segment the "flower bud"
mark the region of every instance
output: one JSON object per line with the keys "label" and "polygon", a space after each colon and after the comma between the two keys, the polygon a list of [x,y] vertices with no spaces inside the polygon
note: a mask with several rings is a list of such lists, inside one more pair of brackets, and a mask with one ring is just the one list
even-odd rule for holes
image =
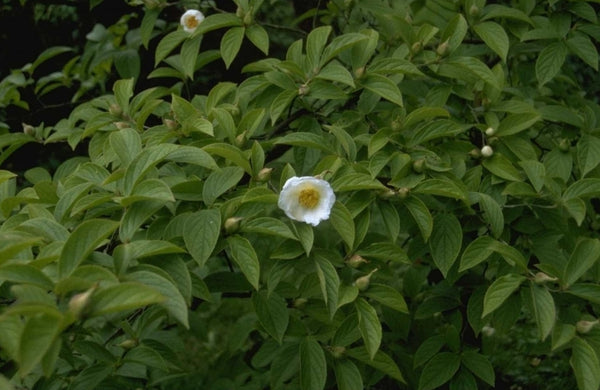
{"label": "flower bud", "polygon": [[358,288],[361,291],[365,291],[369,287],[371,276],[379,269],[377,268],[373,270],[367,275],[357,278],[354,283]]}
{"label": "flower bud", "polygon": [[231,218],[227,218],[224,224],[225,233],[230,234],[234,233],[238,231],[240,227],[241,221],[244,218],[238,217],[229,217]]}
{"label": "flower bud", "polygon": [[378,193],[379,198],[387,200],[392,199],[398,196],[397,191],[390,189],[386,189],[388,190],[384,190]]}
{"label": "flower bud", "polygon": [[479,7],[475,4],[472,4],[469,10],[469,14],[472,16],[476,16],[478,15],[480,11]]}
{"label": "flower bud", "polygon": [[35,134],[35,128],[31,125],[24,123],[22,123],[23,132],[27,135],[32,136],[36,135]]}
{"label": "flower bud", "polygon": [[85,314],[89,307],[91,299],[91,296],[96,289],[98,285],[96,284],[91,287],[91,288],[84,292],[73,295],[68,303],[69,311],[72,312],[77,319],[82,318]]}
{"label": "flower bud", "polygon": [[481,158],[481,153],[480,149],[476,148],[473,148],[469,153],[469,154],[472,158],[476,158],[477,159]]}
{"label": "flower bud", "polygon": [[491,327],[492,326],[485,325],[481,330],[482,334],[489,337],[493,336],[495,333],[495,328]]}
{"label": "flower bud", "polygon": [[440,56],[445,56],[448,52],[449,45],[449,41],[447,40],[440,44],[439,44],[436,50],[436,53]]}
{"label": "flower bud", "polygon": [[252,14],[251,12],[247,12],[244,16],[243,21],[244,25],[247,26],[251,25],[253,20]]}
{"label": "flower bud", "polygon": [[270,168],[266,167],[264,168],[262,168],[258,173],[257,177],[257,181],[262,182],[266,182],[270,180],[273,169],[274,168]]}
{"label": "flower bud", "polygon": [[576,327],[577,332],[581,334],[585,334],[589,333],[596,324],[598,324],[599,320],[597,319],[593,321],[583,320],[581,320],[577,322]]}
{"label": "flower bud", "polygon": [[493,127],[489,127],[485,130],[485,134],[488,136],[493,136],[495,133],[495,129]]}
{"label": "flower bud", "polygon": [[167,118],[163,119],[163,124],[171,131],[172,131],[176,130],[178,126],[177,122],[171,119],[165,119]]}
{"label": "flower bud", "polygon": [[538,367],[542,360],[538,357],[535,357],[530,360],[530,365],[534,367]]}
{"label": "flower bud", "polygon": [[330,346],[328,349],[331,353],[333,357],[337,359],[343,357],[346,351],[346,348],[342,346]]}
{"label": "flower bud", "polygon": [[242,148],[246,141],[246,131],[245,131],[235,137],[235,146]]}
{"label": "flower bud", "polygon": [[135,347],[139,344],[137,340],[132,339],[128,339],[116,345],[119,347],[126,349],[131,349]]}
{"label": "flower bud", "polygon": [[364,66],[357,68],[354,72],[354,74],[355,78],[359,79],[364,76],[365,71],[365,67]]}
{"label": "flower bud", "polygon": [[131,127],[129,123],[128,122],[120,121],[119,122],[115,122],[113,123],[117,128],[121,130],[122,129],[129,128]]}
{"label": "flower bud", "polygon": [[560,150],[561,151],[566,153],[570,151],[570,149],[571,145],[569,140],[567,139],[562,139],[559,144],[558,146]]}
{"label": "flower bud", "polygon": [[537,272],[534,277],[534,282],[537,284],[543,284],[547,282],[553,282],[559,280],[555,277],[552,277],[543,272]]}
{"label": "flower bud", "polygon": [[487,158],[492,156],[494,152],[491,146],[487,145],[486,145],[481,148],[481,154],[482,156]]}
{"label": "flower bud", "polygon": [[422,48],[422,42],[418,41],[411,46],[411,52],[414,53],[418,53]]}
{"label": "flower bud", "polygon": [[306,84],[302,84],[298,89],[298,95],[302,96],[307,95],[310,91],[310,87]]}
{"label": "flower bud", "polygon": [[401,199],[402,200],[407,198],[410,193],[410,188],[407,187],[403,187],[399,189],[398,188],[397,192],[399,199]]}
{"label": "flower bud", "polygon": [[236,10],[236,16],[240,18],[241,20],[245,15],[245,14],[244,10],[240,7],[238,6]]}
{"label": "flower bud", "polygon": [[304,306],[307,302],[308,301],[306,298],[302,298],[302,297],[300,298],[296,298],[293,303],[293,306],[296,308],[300,308]]}
{"label": "flower bud", "polygon": [[353,254],[350,258],[346,260],[347,265],[351,267],[352,268],[357,268],[361,265],[365,263],[368,263],[368,260],[357,254]]}
{"label": "flower bud", "polygon": [[122,108],[117,104],[114,103],[109,106],[109,112],[111,115],[119,117],[122,116],[123,112]]}
{"label": "flower bud", "polygon": [[425,160],[423,159],[419,159],[414,161],[412,167],[414,172],[417,173],[423,173],[425,169]]}

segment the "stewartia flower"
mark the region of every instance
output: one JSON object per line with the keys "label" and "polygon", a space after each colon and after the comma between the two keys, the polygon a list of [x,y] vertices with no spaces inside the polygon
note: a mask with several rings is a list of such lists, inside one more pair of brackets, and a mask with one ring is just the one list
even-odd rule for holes
{"label": "stewartia flower", "polygon": [[329,216],[336,199],[335,195],[329,183],[324,180],[309,176],[302,177],[292,177],[286,181],[279,196],[278,205],[285,213],[289,218],[316,226],[323,220],[327,220]]}
{"label": "stewartia flower", "polygon": [[193,33],[201,22],[203,21],[205,17],[200,11],[191,9],[193,10],[187,10],[181,17],[180,22],[184,30],[189,33]]}

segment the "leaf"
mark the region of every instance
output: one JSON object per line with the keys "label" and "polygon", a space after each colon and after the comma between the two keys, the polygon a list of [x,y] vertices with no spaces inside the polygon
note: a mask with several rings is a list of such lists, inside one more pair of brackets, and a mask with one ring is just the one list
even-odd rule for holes
{"label": "leaf", "polygon": [[432,234],[428,244],[434,261],[437,266],[445,277],[456,260],[461,248],[463,234],[461,225],[457,218],[451,214],[439,214],[434,217]]}
{"label": "leaf", "polygon": [[382,337],[382,328],[375,309],[366,301],[362,298],[358,298],[355,302],[355,306],[357,311],[359,328],[362,337],[367,351],[371,360],[375,357],[380,345]]}
{"label": "leaf", "polygon": [[501,207],[492,197],[488,195],[483,193],[478,194],[479,199],[479,203],[484,213],[485,220],[489,223],[491,232],[492,232],[493,236],[497,238],[500,237],[504,228],[504,218]]}
{"label": "leaf", "polygon": [[28,284],[32,284],[48,290],[52,290],[54,286],[54,282],[39,269],[29,264],[16,264],[7,264],[1,267],[0,268],[0,283],[7,281],[20,284],[24,283]]}
{"label": "leaf", "polygon": [[189,36],[188,33],[182,30],[176,30],[164,36],[159,42],[156,49],[155,54],[155,66],[164,59],[179,45]]}
{"label": "leaf", "polygon": [[116,102],[118,106],[122,109],[124,113],[128,113],[129,105],[129,100],[133,95],[134,78],[130,78],[116,81],[113,86],[113,90],[115,97]]}
{"label": "leaf", "polygon": [[50,348],[55,339],[59,335],[61,324],[61,318],[46,314],[40,314],[40,315],[32,317],[25,323],[20,340],[18,353],[19,373],[22,378],[29,374],[41,360],[44,355]]}
{"label": "leaf", "polygon": [[227,70],[229,67],[237,55],[240,49],[243,39],[245,31],[245,27],[232,27],[224,34],[221,40],[220,44],[220,48],[221,56],[224,62]]}
{"label": "leaf", "polygon": [[298,239],[288,226],[283,222],[277,219],[269,217],[257,217],[259,218],[254,218],[242,223],[241,230],[243,232],[251,232],[272,235],[294,240],[298,240]]}
{"label": "leaf", "polygon": [[[274,99],[269,109],[269,113],[271,120],[271,124],[274,125],[283,113],[290,105],[298,95],[298,92],[295,90],[284,90]],[[291,135],[295,133],[291,133]]]}
{"label": "leaf", "polygon": [[414,355],[413,362],[413,367],[416,368],[424,364],[440,351],[445,344],[445,337],[442,335],[435,335],[428,338],[419,346]]}
{"label": "leaf", "polygon": [[506,136],[516,134],[528,129],[541,119],[540,113],[534,112],[536,113],[524,113],[510,114],[505,117],[500,123],[496,132],[496,136]]}
{"label": "leaf", "polygon": [[284,335],[288,325],[289,319],[289,312],[286,305],[285,300],[274,292],[268,295],[267,291],[262,290],[253,294],[252,302],[259,321],[267,333],[281,344]]}
{"label": "leaf", "polygon": [[579,198],[596,197],[600,196],[600,179],[594,178],[584,178],[586,179],[581,179],[575,182],[566,189],[561,197],[566,200],[574,198]]}
{"label": "leaf", "polygon": [[376,46],[378,34],[373,30],[364,30],[360,33],[347,33],[336,36],[324,50],[321,57],[320,64],[322,66],[328,63],[332,59],[342,52],[349,49],[355,50],[359,43],[363,43],[368,40],[373,41]]}
{"label": "leaf", "polygon": [[497,23],[493,22],[483,22],[473,26],[473,28],[477,35],[485,42],[487,46],[499,55],[503,62],[506,62],[506,60],[509,48],[509,39],[507,34],[503,27]]}
{"label": "leaf", "polygon": [[404,126],[409,128],[422,121],[430,120],[437,117],[442,117],[447,118],[450,116],[449,112],[445,109],[441,107],[420,107],[415,109],[407,115],[404,121]]}
{"label": "leaf", "polygon": [[600,285],[596,284],[588,283],[578,283],[570,286],[568,288],[565,292],[576,296],[596,304],[600,304]]}
{"label": "leaf", "polygon": [[468,82],[471,78],[475,77],[485,82],[495,89],[500,89],[499,83],[496,77],[489,67],[475,57],[460,57],[451,57],[441,63],[438,72],[441,75],[459,79],[464,79]]}
{"label": "leaf", "polygon": [[185,40],[181,48],[180,55],[182,66],[184,73],[188,78],[193,79],[196,62],[199,52],[202,39],[203,35],[196,35]]}
{"label": "leaf", "polygon": [[495,153],[492,157],[484,159],[482,165],[489,171],[495,175],[503,179],[510,181],[523,181],[520,173],[513,165],[510,160],[499,153]]}
{"label": "leaf", "polygon": [[245,238],[238,235],[234,235],[227,238],[229,252],[232,259],[238,266],[250,284],[257,290],[259,286],[260,266],[257,255],[251,243]]}
{"label": "leaf", "polygon": [[326,80],[339,82],[349,86],[355,89],[354,79],[351,73],[343,66],[339,62],[332,61],[323,68],[320,71],[315,77],[316,78]]}
{"label": "leaf", "polygon": [[438,179],[428,179],[421,182],[415,187],[414,192],[419,193],[439,196],[462,200],[466,199],[466,194],[464,190],[456,185],[454,182],[448,180]]}
{"label": "leaf", "polygon": [[319,67],[321,55],[326,44],[329,36],[332,30],[332,26],[322,26],[313,29],[307,37],[306,42],[306,57],[311,68],[311,71]]}
{"label": "leaf", "polygon": [[493,367],[486,356],[478,353],[474,351],[465,351],[461,356],[461,361],[463,365],[467,367],[470,371],[492,387],[494,387],[495,383],[495,375]]}
{"label": "leaf", "polygon": [[360,80],[361,86],[368,90],[401,107],[403,106],[403,102],[402,95],[397,85],[390,79],[382,75],[374,73],[370,73]]}
{"label": "leaf", "polygon": [[[589,37],[583,34],[578,34],[566,40],[566,44],[569,50],[576,55],[582,60],[596,71],[598,71],[598,52],[594,44]],[[581,4],[587,4],[586,2]]]}
{"label": "leaf", "polygon": [[210,155],[216,155],[222,157],[227,160],[244,169],[245,173],[252,174],[252,169],[248,160],[244,153],[238,148],[232,145],[224,143],[212,143],[201,148]]}
{"label": "leaf", "polygon": [[364,386],[361,374],[359,370],[353,362],[347,359],[340,359],[335,361],[334,365],[334,369],[338,390],[364,390]]}
{"label": "leaf", "polygon": [[539,286],[532,283],[529,290],[529,297],[532,309],[537,326],[539,336],[541,341],[545,340],[552,330],[556,320],[556,308],[551,293],[544,287]]}
{"label": "leaf", "polygon": [[332,263],[326,258],[320,255],[316,255],[314,258],[321,291],[325,302],[329,310],[330,317],[332,319],[338,307],[338,297],[340,286],[340,280],[336,270]]}
{"label": "leaf", "polygon": [[546,177],[546,173],[545,166],[541,162],[534,160],[526,160],[524,161],[520,161],[519,164],[524,170],[529,180],[536,191],[540,192],[543,187]]}
{"label": "leaf", "polygon": [[585,272],[595,264],[600,257],[600,240],[598,239],[584,238],[578,242],[567,263],[563,277],[563,284],[567,286],[571,285],[577,281]]}
{"label": "leaf", "polygon": [[269,49],[269,38],[268,34],[264,28],[258,24],[254,24],[246,28],[245,33],[247,38],[260,50],[266,55],[268,55]]}
{"label": "leaf", "polygon": [[369,298],[395,310],[402,313],[408,313],[408,308],[406,302],[401,294],[397,290],[390,286],[381,284],[371,283],[368,288],[363,294],[365,296]]}
{"label": "leaf", "polygon": [[448,46],[447,53],[452,53],[456,49],[457,49],[462,42],[467,32],[468,28],[467,22],[462,14],[457,13],[453,18],[449,20],[445,28],[442,32],[440,39],[440,42],[447,42]]}
{"label": "leaf", "polygon": [[434,356],[425,366],[419,379],[418,390],[432,390],[437,388],[450,380],[458,370],[460,366],[460,357],[454,353],[446,352],[441,352]]}
{"label": "leaf", "polygon": [[204,183],[202,194],[203,199],[205,203],[210,206],[215,202],[218,197],[236,185],[241,179],[244,174],[244,170],[240,167],[225,167],[210,174]]}
{"label": "leaf", "polygon": [[110,134],[109,141],[112,148],[119,158],[121,162],[121,166],[124,167],[128,166],[132,159],[142,151],[142,144],[140,134],[135,130],[130,128],[126,128]]}
{"label": "leaf", "polygon": [[583,177],[600,164],[600,138],[589,135],[583,135],[577,143],[577,159],[581,172],[581,176]]}
{"label": "leaf", "polygon": [[169,144],[161,144],[157,145],[151,146],[145,149],[134,158],[126,169],[123,179],[123,184],[124,188],[123,193],[126,196],[130,195],[135,186],[151,168],[158,164],[171,153],[179,147],[177,145]]}
{"label": "leaf", "polygon": [[[142,269],[144,270],[135,271],[126,275],[126,279],[141,283],[154,289],[167,299],[159,304],[170,314],[170,315],[186,328],[189,328],[188,313],[188,308],[185,299],[179,290],[178,290],[173,281],[162,275],[158,272],[150,269]],[[167,276],[169,275],[165,272],[161,271]]]}
{"label": "leaf", "polygon": [[370,355],[366,348],[361,346],[361,347],[354,348],[346,351],[346,354],[352,358],[372,367],[401,382],[406,383],[397,365],[392,358],[381,350],[377,351],[374,357]]}
{"label": "leaf", "polygon": [[72,380],[69,390],[93,390],[105,379],[109,376],[114,369],[113,364],[101,363],[97,363],[89,366],[80,371]]}
{"label": "leaf", "polygon": [[566,46],[560,41],[549,44],[541,51],[536,61],[535,67],[536,77],[540,86],[542,86],[555,77],[559,72],[566,58],[567,52]]}
{"label": "leaf", "polygon": [[309,336],[304,339],[300,344],[300,386],[302,390],[320,390],[324,389],[327,377],[327,367],[324,353],[322,348],[319,343]]}
{"label": "leaf", "polygon": [[242,22],[239,17],[232,13],[216,13],[208,16],[202,21],[196,30],[194,34],[206,34],[207,32],[226,27],[237,26],[241,26]]}
{"label": "leaf", "polygon": [[314,241],[314,233],[311,225],[303,223],[295,223],[292,225],[295,230],[296,234],[299,239],[302,246],[307,256],[309,255],[312,249]]}
{"label": "leaf", "polygon": [[86,258],[92,253],[95,248],[119,227],[119,222],[112,221],[107,219],[93,219],[82,222],[72,233],[65,243],[60,255],[58,262],[58,272],[60,278],[68,277],[79,265]]}
{"label": "leaf", "polygon": [[570,360],[570,364],[572,367],[577,381],[578,389],[583,390],[597,390],[600,385],[600,363],[594,350],[587,341],[579,337],[575,337],[571,342],[572,348],[572,355]]}
{"label": "leaf", "polygon": [[462,255],[459,269],[459,273],[476,266],[487,259],[494,251],[495,240],[488,236],[481,236],[474,240],[467,246]]}
{"label": "leaf", "polygon": [[414,196],[411,196],[404,200],[403,204],[405,205],[410,213],[414,219],[421,232],[424,241],[427,242],[432,233],[433,227],[433,219],[426,205],[418,198]]}
{"label": "leaf", "polygon": [[562,324],[559,322],[557,322],[554,327],[552,334],[552,351],[556,350],[562,347],[571,341],[575,337],[576,333],[576,328],[574,325],[566,324]]}
{"label": "leaf", "polygon": [[354,221],[351,214],[343,203],[336,201],[331,211],[329,219],[330,219],[331,223],[334,228],[342,238],[348,247],[349,248],[353,248],[355,235],[355,228]]}
{"label": "leaf", "polygon": [[503,304],[505,300],[514,292],[518,289],[522,282],[526,279],[524,276],[515,274],[508,274],[498,278],[490,285],[485,294],[484,298],[482,318],[494,311]]}

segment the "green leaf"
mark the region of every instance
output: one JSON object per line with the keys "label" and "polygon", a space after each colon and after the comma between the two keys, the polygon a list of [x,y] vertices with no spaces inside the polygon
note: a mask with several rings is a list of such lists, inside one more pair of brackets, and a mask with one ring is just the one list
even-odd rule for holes
{"label": "green leaf", "polygon": [[148,45],[151,38],[153,30],[161,10],[160,8],[150,9],[147,8],[144,13],[144,16],[141,23],[140,30],[140,35],[143,46],[148,50]]}
{"label": "green leaf", "polygon": [[408,308],[406,303],[403,297],[397,290],[392,287],[385,285],[381,284],[371,283],[368,288],[363,294],[365,296],[372,300],[376,301],[399,312],[408,313]]}
{"label": "green leaf", "polygon": [[269,49],[269,38],[268,34],[264,28],[258,24],[254,24],[246,28],[245,33],[247,38],[260,50],[266,55],[268,55]]}
{"label": "green leaf", "polygon": [[164,59],[178,46],[190,35],[183,30],[176,30],[164,36],[160,41],[157,46],[155,53],[155,66]]}
{"label": "green leaf", "polygon": [[22,284],[20,283],[32,284],[48,290],[52,290],[54,286],[53,281],[40,270],[32,265],[26,264],[7,264],[0,267],[0,283],[7,281]]}
{"label": "green leaf", "polygon": [[288,226],[283,222],[277,219],[269,217],[257,217],[259,218],[254,218],[242,223],[241,230],[243,232],[249,232],[258,233],[277,236],[294,240],[298,240],[298,239]]}
{"label": "green leaf", "polygon": [[327,377],[327,367],[324,353],[322,347],[311,337],[306,337],[300,344],[300,386],[302,390],[320,390],[324,389]]}
{"label": "green leaf", "polygon": [[[367,41],[372,42],[373,51],[378,41],[378,33],[373,30],[364,30],[359,33],[347,33],[339,35],[332,39],[331,43],[325,48],[321,57],[320,63],[321,67],[342,52],[348,49],[352,49],[353,51]],[[358,59],[353,57],[353,66],[356,65],[355,60],[357,61],[364,60],[365,63],[371,55],[367,50],[361,52],[362,58]],[[364,64],[360,64],[359,66],[364,66]]]}
{"label": "green leaf", "polygon": [[551,293],[544,287],[536,285],[532,283],[529,290],[529,298],[531,303],[531,307],[535,318],[538,330],[538,334],[542,342],[551,332],[556,320],[556,308]]}
{"label": "green leaf", "polygon": [[484,297],[483,310],[482,317],[484,317],[495,310],[502,305],[509,296],[518,289],[522,282],[526,279],[524,276],[516,274],[507,274],[496,279],[488,288]]}
{"label": "green leaf", "polygon": [[501,136],[513,135],[528,129],[541,119],[540,114],[536,113],[520,113],[516,114],[510,114],[505,117],[500,123],[496,132],[496,135]]}
{"label": "green leaf", "polygon": [[339,82],[349,86],[355,89],[354,79],[352,75],[346,68],[336,61],[332,61],[320,70],[320,71],[315,77],[315,78],[332,81]]}
{"label": "green leaf", "polygon": [[174,202],[175,200],[170,188],[163,180],[151,178],[153,179],[146,179],[135,185],[131,195],[120,198],[116,198],[122,206],[127,207],[133,203],[144,200],[154,200],[164,202],[162,203]]}
{"label": "green leaf", "polygon": [[568,289],[564,291],[588,301],[592,302],[596,304],[600,304],[600,285],[596,284],[588,283],[578,283],[568,287]]}
{"label": "green leaf", "polygon": [[445,344],[445,337],[442,335],[435,335],[426,339],[418,348],[414,355],[413,363],[413,367],[416,368],[424,364],[440,351]]}
{"label": "green leaf", "polygon": [[307,256],[309,255],[312,249],[314,240],[314,233],[311,225],[303,223],[293,223],[293,227]]}
{"label": "green leaf", "polygon": [[260,323],[267,333],[281,344],[284,335],[288,325],[289,319],[289,312],[287,308],[285,300],[274,292],[268,295],[267,291],[262,290],[253,294],[252,302]]}
{"label": "green leaf", "polygon": [[492,87],[499,90],[500,86],[496,77],[489,67],[475,57],[451,57],[441,63],[438,72],[441,75],[454,78],[461,80],[469,81],[473,78],[481,80],[488,84]]}
{"label": "green leaf", "polygon": [[569,50],[576,55],[582,60],[596,71],[598,71],[598,52],[594,44],[587,35],[582,34],[578,34],[566,40],[566,44]]}
{"label": "green leaf", "polygon": [[484,217],[486,221],[490,226],[490,229],[494,237],[500,237],[504,228],[504,218],[501,207],[492,197],[488,195],[483,193],[478,194],[479,199],[479,203],[484,213]]}
{"label": "green leaf", "polygon": [[427,242],[432,233],[433,227],[433,219],[426,205],[418,198],[414,196],[410,196],[403,202],[414,219],[421,232],[424,241]]}
{"label": "green leaf", "polygon": [[572,348],[572,355],[570,360],[570,364],[572,367],[577,381],[578,389],[583,390],[597,390],[600,385],[600,363],[594,350],[587,341],[579,337],[575,337],[571,342]]}
{"label": "green leaf", "polygon": [[228,190],[235,186],[241,179],[244,174],[244,170],[240,167],[225,167],[221,169],[213,172],[208,177],[204,183],[202,194],[204,202],[209,206],[213,204],[219,196],[223,194]]}
{"label": "green leaf", "polygon": [[574,198],[578,198],[596,197],[600,196],[600,179],[594,178],[584,178],[586,179],[581,179],[575,182],[566,189],[561,197],[566,200]]}
{"label": "green leaf", "polygon": [[321,290],[324,300],[329,310],[330,316],[332,319],[338,307],[338,298],[340,286],[340,280],[336,270],[332,263],[326,258],[320,255],[315,255],[314,259]]}
{"label": "green leaf", "polygon": [[575,337],[576,333],[576,326],[569,324],[562,324],[559,322],[557,322],[554,327],[552,334],[552,351],[556,350],[562,347],[571,341]]}
{"label": "green leaf", "polygon": [[372,178],[371,175],[363,173],[349,173],[351,174],[342,175],[335,179],[331,184],[335,192],[353,191],[360,190],[386,190],[387,188],[382,183],[377,180]]}
{"label": "green leaf", "polygon": [[494,387],[495,383],[495,375],[493,367],[486,356],[473,351],[465,351],[461,356],[461,360],[462,364],[470,370],[474,374],[491,386]]}
{"label": "green leaf", "polygon": [[448,22],[445,28],[441,33],[440,42],[447,42],[448,46],[448,50],[447,53],[452,53],[456,49],[457,49],[462,42],[467,32],[468,28],[467,22],[462,14],[458,13]]}
{"label": "green leaf", "polygon": [[536,61],[535,67],[536,77],[540,86],[542,86],[555,77],[559,72],[566,58],[567,52],[567,48],[563,42],[559,41],[550,44],[541,51]]}
{"label": "green leaf", "polygon": [[245,31],[245,27],[232,27],[224,34],[221,40],[220,45],[220,51],[227,70],[237,55],[240,49],[243,39]]}
{"label": "green leaf", "polygon": [[62,225],[52,219],[44,217],[39,217],[35,218],[32,218],[19,225],[18,229],[28,233],[40,236],[51,242],[58,241],[66,241],[69,236],[69,231]]}
{"label": "green leaf", "polygon": [[581,172],[581,176],[583,177],[600,164],[600,138],[589,135],[583,135],[577,143],[577,159]]}
{"label": "green leaf", "polygon": [[[409,128],[422,121],[430,120],[437,117],[442,117],[447,118],[450,116],[449,112],[445,109],[441,107],[419,107],[410,112],[406,117],[404,121],[404,126]],[[413,140],[413,144],[417,144],[420,142],[414,142]]]}
{"label": "green leaf", "polygon": [[375,357],[380,345],[382,337],[382,327],[375,310],[367,301],[362,298],[358,298],[355,302],[358,317],[359,329],[367,351],[371,360]]}
{"label": "green leaf", "polygon": [[257,290],[259,286],[260,266],[257,255],[251,243],[245,238],[238,235],[234,235],[227,238],[229,252],[232,259],[238,266],[250,284]]}
{"label": "green leaf", "polygon": [[477,265],[484,261],[494,252],[495,240],[488,236],[480,236],[469,244],[464,251],[460,263],[459,272],[462,272],[476,266]]}
{"label": "green leaf", "polygon": [[335,361],[334,365],[334,369],[338,390],[364,390],[364,386],[361,374],[359,370],[353,362],[347,359],[340,359]]}
{"label": "green leaf", "polygon": [[234,14],[230,13],[216,13],[208,16],[202,21],[194,33],[195,34],[206,34],[207,32],[226,27],[237,26],[241,26],[242,22],[239,17]]}
{"label": "green leaf", "polygon": [[110,134],[109,141],[112,148],[119,158],[121,162],[121,166],[124,167],[128,166],[132,159],[142,151],[142,145],[141,138],[138,132],[130,128],[126,128]]}
{"label": "green leaf", "polygon": [[188,78],[193,79],[194,72],[197,58],[199,53],[202,39],[203,35],[196,35],[185,40],[181,48],[180,55],[182,66],[184,73]]}
{"label": "green leaf", "polygon": [[425,366],[419,379],[418,390],[432,390],[437,388],[447,382],[453,377],[460,367],[460,357],[456,354],[448,352],[441,352],[434,356]]}
{"label": "green leaf", "polygon": [[346,351],[346,354],[352,358],[372,367],[401,382],[406,383],[397,365],[392,358],[381,350],[377,351],[374,357],[372,357],[365,347],[360,347],[354,348]]}
{"label": "green leaf", "polygon": [[25,325],[21,334],[18,353],[19,371],[20,376],[24,377],[34,369],[36,365],[40,362],[45,353],[49,350],[60,331],[62,318],[45,314],[41,314],[37,316],[29,318]]}
{"label": "green leaf", "polygon": [[99,363],[87,367],[80,371],[72,380],[69,390],[90,390],[94,389],[105,379],[109,376],[114,369],[113,364]]}
{"label": "green leaf", "polygon": [[[295,90],[284,90],[274,99],[269,109],[269,113],[271,120],[271,124],[274,125],[285,110],[287,110],[290,105],[298,95],[298,92]],[[289,135],[295,134],[294,132]]]}
{"label": "green leaf", "polygon": [[457,218],[451,214],[439,214],[434,218],[432,234],[429,243],[431,254],[436,265],[445,277],[456,260],[461,248],[463,234],[461,225]]}
{"label": "green leaf", "polygon": [[390,79],[382,75],[374,73],[370,73],[360,80],[361,86],[368,90],[401,107],[403,106],[403,100],[402,95],[397,85]]}
{"label": "green leaf", "polygon": [[495,175],[503,179],[510,181],[523,181],[520,172],[514,166],[509,159],[505,157],[499,153],[495,153],[492,157],[484,159],[482,165],[489,171]]}
{"label": "green leaf", "polygon": [[331,211],[330,216],[330,220],[332,225],[349,248],[353,248],[355,235],[355,228],[354,221],[351,214],[343,203],[336,201]]}
{"label": "green leaf", "polygon": [[600,257],[600,240],[598,239],[584,238],[578,242],[574,250],[569,259],[564,272],[563,283],[566,287],[574,283],[590,268],[595,264]]}
{"label": "green leaf", "polygon": [[128,78],[130,79],[120,80],[116,81],[113,86],[113,90],[115,97],[116,102],[118,106],[122,109],[124,113],[128,113],[129,105],[129,101],[133,94],[134,78]]}
{"label": "green leaf", "polygon": [[135,271],[126,275],[126,279],[141,283],[154,289],[167,299],[159,304],[185,328],[189,328],[188,313],[188,307],[185,299],[175,285],[173,281],[161,274],[160,270],[168,277],[167,273],[159,269],[155,271],[150,269],[142,269],[144,270]]}
{"label": "green leaf", "polygon": [[465,191],[452,181],[440,179],[428,179],[421,182],[415,187],[414,192],[419,193],[439,196],[462,200],[466,199],[466,195]]}
{"label": "green leaf", "polygon": [[90,255],[97,246],[101,243],[119,227],[119,222],[103,219],[91,219],[80,224],[73,232],[67,240],[61,252],[58,262],[58,272],[60,278],[64,278],[70,275],[79,265],[84,260]]}
{"label": "green leaf", "polygon": [[309,34],[306,40],[306,57],[308,61],[310,67],[310,71],[314,71],[314,73],[318,73],[313,69],[317,69],[320,65],[320,61],[321,55],[326,44],[329,36],[332,30],[332,26],[322,26],[313,29]]}
{"label": "green leaf", "polygon": [[134,363],[138,363],[148,367],[157,368],[166,371],[168,368],[167,364],[161,355],[154,349],[144,345],[139,345],[134,348],[128,351],[122,359],[123,363],[133,362]]}
{"label": "green leaf", "polygon": [[545,166],[541,162],[534,160],[526,160],[524,161],[520,161],[519,164],[524,170],[529,180],[537,192],[540,192],[543,187],[546,177],[546,173]]}
{"label": "green leaf", "polygon": [[201,148],[210,155],[216,155],[221,157],[244,169],[245,173],[252,174],[252,169],[250,164],[245,154],[238,148],[232,145],[224,143],[212,143]]}
{"label": "green leaf", "polygon": [[130,195],[135,186],[151,168],[158,164],[167,156],[179,147],[173,144],[160,144],[146,148],[134,158],[127,168],[123,180],[123,185],[124,187],[123,194],[127,196]]}
{"label": "green leaf", "polygon": [[503,62],[506,62],[506,58],[509,50],[509,39],[507,34],[503,27],[497,23],[493,22],[483,22],[473,26],[473,28],[477,35],[485,42],[487,46],[499,55]]}
{"label": "green leaf", "polygon": [[520,9],[503,5],[497,4],[489,4],[484,7],[482,20],[497,19],[504,18],[528,23],[533,26],[534,24],[532,20]]}

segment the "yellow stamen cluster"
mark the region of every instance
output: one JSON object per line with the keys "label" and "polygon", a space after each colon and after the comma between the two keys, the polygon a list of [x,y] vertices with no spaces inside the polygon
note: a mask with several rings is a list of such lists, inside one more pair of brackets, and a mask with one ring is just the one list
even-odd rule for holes
{"label": "yellow stamen cluster", "polygon": [[199,24],[197,19],[194,17],[187,17],[185,21],[185,25],[190,29],[195,29],[198,25]]}
{"label": "yellow stamen cluster", "polygon": [[308,209],[313,209],[318,205],[320,198],[320,194],[316,189],[312,188],[306,188],[301,190],[299,196],[298,200],[300,205]]}

